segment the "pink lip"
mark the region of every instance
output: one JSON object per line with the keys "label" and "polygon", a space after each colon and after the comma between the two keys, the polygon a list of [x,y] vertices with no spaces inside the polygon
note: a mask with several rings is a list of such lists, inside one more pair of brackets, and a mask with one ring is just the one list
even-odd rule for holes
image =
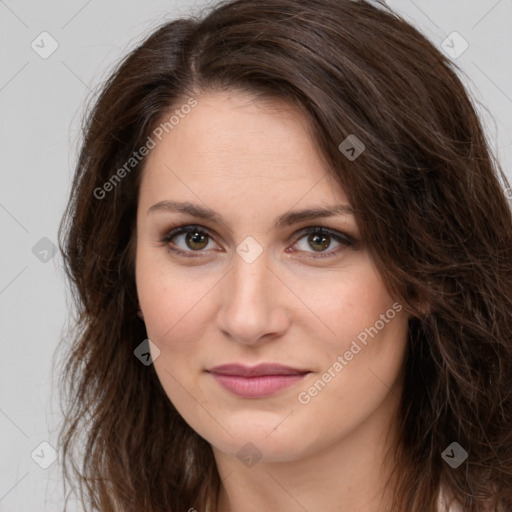
{"label": "pink lip", "polygon": [[216,367],[208,371],[224,388],[237,395],[248,398],[259,398],[268,396],[291,386],[303,378],[310,371],[297,369],[286,366],[275,364],[261,364],[254,367],[248,367],[236,364],[229,364]]}

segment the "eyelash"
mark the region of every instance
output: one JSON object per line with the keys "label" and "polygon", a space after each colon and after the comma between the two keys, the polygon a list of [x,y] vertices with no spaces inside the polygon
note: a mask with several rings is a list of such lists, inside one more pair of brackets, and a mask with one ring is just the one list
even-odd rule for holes
{"label": "eyelash", "polygon": [[[307,256],[306,259],[319,259],[333,256],[344,248],[356,246],[356,242],[353,238],[344,233],[320,226],[312,226],[300,230],[294,236],[295,240],[294,245],[305,236],[311,234],[317,234],[328,235],[341,244],[342,246],[334,250],[326,252],[322,252],[315,256]],[[189,251],[185,251],[175,247],[171,247],[169,244],[174,237],[181,234],[187,234],[193,232],[197,232],[206,236],[213,238],[209,231],[204,227],[196,225],[188,225],[171,228],[161,239],[160,242],[166,245],[168,250],[174,254],[188,258],[193,257],[203,257],[199,254],[205,250]]]}

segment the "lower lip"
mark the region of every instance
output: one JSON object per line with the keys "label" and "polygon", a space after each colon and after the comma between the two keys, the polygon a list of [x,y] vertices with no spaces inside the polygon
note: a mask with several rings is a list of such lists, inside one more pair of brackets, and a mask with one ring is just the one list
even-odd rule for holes
{"label": "lower lip", "polygon": [[306,374],[276,375],[269,375],[248,377],[211,373],[212,376],[227,390],[239,396],[247,398],[259,398],[266,397],[285,389],[300,381]]}

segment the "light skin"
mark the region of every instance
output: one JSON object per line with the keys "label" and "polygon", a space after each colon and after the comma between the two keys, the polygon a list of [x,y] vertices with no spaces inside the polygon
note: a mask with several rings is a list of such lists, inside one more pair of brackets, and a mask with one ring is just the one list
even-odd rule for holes
{"label": "light skin", "polygon": [[[402,385],[408,316],[402,309],[354,356],[308,404],[299,403],[298,394],[311,388],[367,327],[373,326],[396,302],[387,291],[361,238],[354,215],[345,213],[275,227],[276,218],[295,210],[350,204],[340,185],[328,174],[326,165],[314,146],[301,115],[282,102],[257,100],[244,92],[226,91],[197,95],[198,105],[150,152],[142,177],[137,215],[136,284],[148,337],[161,351],[153,365],[167,395],[187,423],[211,444],[222,481],[218,512],[254,512],[264,510],[338,512],[342,511],[381,512],[390,497],[384,485],[389,473],[389,459],[385,455],[396,435],[394,427]],[[267,398],[241,398],[222,388],[206,370],[225,363],[240,363],[250,366],[265,362],[273,362],[311,371],[300,382]],[[147,210],[161,201],[189,202],[216,212],[225,222],[162,209]],[[235,249],[250,235],[264,251],[249,264]],[[166,242],[160,241],[173,226],[200,226],[204,237],[188,238],[185,232]],[[347,246],[328,235],[300,233],[305,227],[323,227],[356,240],[355,245]],[[236,453],[249,442],[256,447],[260,460],[249,468]],[[174,247],[195,255],[187,258],[168,250]]]}

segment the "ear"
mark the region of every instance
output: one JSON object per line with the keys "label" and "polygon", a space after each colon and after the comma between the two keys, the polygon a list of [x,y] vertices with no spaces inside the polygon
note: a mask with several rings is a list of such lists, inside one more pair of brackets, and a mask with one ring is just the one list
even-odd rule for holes
{"label": "ear", "polygon": [[423,298],[418,298],[414,303],[415,312],[414,316],[423,321],[431,312],[431,306],[427,300]]}
{"label": "ear", "polygon": [[141,309],[140,306],[139,302],[137,300],[137,316],[142,320],[144,320],[144,317]]}
{"label": "ear", "polygon": [[415,290],[409,293],[409,301],[408,299],[409,306],[408,310],[410,315],[419,319],[422,320],[429,315],[431,310],[431,306],[424,294],[420,294]]}

